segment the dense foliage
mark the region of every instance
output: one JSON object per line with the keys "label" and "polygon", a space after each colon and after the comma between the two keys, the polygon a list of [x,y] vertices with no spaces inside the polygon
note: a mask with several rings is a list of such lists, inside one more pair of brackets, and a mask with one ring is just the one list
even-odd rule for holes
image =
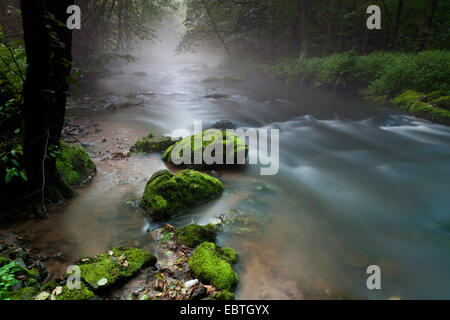
{"label": "dense foliage", "polygon": [[265,71],[274,77],[294,81],[305,81],[315,85],[319,85],[334,88],[346,88],[351,87],[361,90],[368,96],[392,98],[405,90],[410,89],[422,92],[430,92],[438,89],[445,95],[450,95],[450,52],[443,50],[433,50],[414,54],[383,52],[376,52],[366,55],[360,56],[350,53],[335,54],[324,58],[296,59],[286,59],[275,65],[265,65]]}

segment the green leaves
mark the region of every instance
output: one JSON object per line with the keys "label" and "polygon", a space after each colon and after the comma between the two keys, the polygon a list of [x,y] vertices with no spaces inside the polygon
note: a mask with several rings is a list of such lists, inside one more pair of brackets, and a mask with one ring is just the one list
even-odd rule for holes
{"label": "green leaves", "polygon": [[16,272],[21,270],[20,266],[15,262],[9,262],[11,263],[7,264],[0,268],[0,300],[9,300],[5,297],[7,297],[7,292],[9,288],[18,282],[18,281],[15,277]]}
{"label": "green leaves", "polygon": [[26,173],[22,168],[20,162],[21,156],[23,155],[22,146],[19,145],[14,148],[8,153],[4,154],[1,159],[5,166],[5,174],[4,179],[7,184],[10,183],[13,178],[17,177],[21,179],[26,182],[28,179]]}

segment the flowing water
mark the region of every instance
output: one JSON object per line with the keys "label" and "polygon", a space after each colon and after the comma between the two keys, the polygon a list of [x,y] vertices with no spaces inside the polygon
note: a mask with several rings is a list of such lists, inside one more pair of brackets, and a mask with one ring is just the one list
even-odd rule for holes
{"label": "flowing water", "polygon": [[[201,224],[215,221],[218,215],[237,209],[259,221],[261,232],[255,235],[225,234],[219,236],[218,244],[235,248],[241,258],[236,268],[240,279],[236,293],[238,299],[262,299],[357,298],[384,299],[393,297],[410,298],[450,298],[450,129],[399,113],[391,109],[364,101],[357,97],[254,78],[243,83],[230,84],[201,82],[205,77],[226,75],[226,70],[217,70],[200,63],[162,63],[152,65],[143,63],[121,67],[122,73],[100,81],[96,90],[125,96],[131,92],[137,93],[142,105],[116,111],[71,109],[68,114],[87,117],[104,125],[113,133],[132,142],[150,130],[168,135],[181,127],[192,132],[194,120],[202,120],[205,126],[221,119],[231,120],[238,128],[275,128],[280,130],[280,170],[276,176],[260,176],[258,166],[248,166],[242,170],[211,173],[224,182],[226,190],[221,198],[191,210],[188,214],[170,221],[173,225],[182,225],[193,220]],[[51,219],[22,225],[45,253],[61,251],[67,256],[56,269],[84,255],[98,254],[116,245],[129,244],[152,249],[147,231],[160,226],[144,217],[133,204],[140,198],[146,182],[153,172],[165,167],[158,154],[131,157],[128,161],[107,165],[97,162],[99,171],[92,184],[81,190],[77,198],[61,211],[53,214]],[[366,286],[366,267],[377,264],[381,269],[381,290],[368,290]],[[210,92],[230,95],[228,99],[204,99]],[[148,74],[135,75],[136,70]]]}

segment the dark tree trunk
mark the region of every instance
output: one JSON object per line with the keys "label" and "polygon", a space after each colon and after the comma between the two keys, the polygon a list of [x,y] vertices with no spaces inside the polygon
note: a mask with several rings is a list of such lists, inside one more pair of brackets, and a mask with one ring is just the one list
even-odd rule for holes
{"label": "dark tree trunk", "polygon": [[332,21],[331,16],[331,8],[332,10],[334,0],[328,0],[327,3],[326,19],[327,23],[326,32],[324,40],[322,56],[326,56],[328,53],[329,43],[331,31],[331,25]]}
{"label": "dark tree trunk", "polygon": [[399,28],[400,27],[402,11],[403,7],[403,0],[398,0],[396,15],[394,27],[393,33],[393,37],[395,41],[397,41]]}
{"label": "dark tree trunk", "polygon": [[[342,18],[341,21],[339,29],[338,41],[338,45],[339,51],[342,51],[344,46],[344,37],[345,25],[344,18]],[[345,8],[345,3],[346,2],[342,1],[341,6],[341,16],[343,17],[345,13],[346,7]]]}
{"label": "dark tree trunk", "polygon": [[300,0],[300,45],[301,49],[300,50],[300,54],[303,58],[307,56],[308,47],[307,38],[307,16],[308,4],[308,0]]}
{"label": "dark tree trunk", "polygon": [[430,6],[426,16],[425,15],[425,20],[423,24],[419,28],[417,40],[417,46],[418,50],[422,50],[425,48],[426,40],[427,36],[430,31],[432,26],[432,22],[434,17],[438,1],[439,0],[430,0]]}
{"label": "dark tree trunk", "polygon": [[[70,74],[71,64],[71,48],[72,32],[65,27],[67,6],[71,5],[71,0],[36,0],[32,1],[22,0],[21,5],[23,22],[24,38],[28,64],[26,80],[24,86],[24,101],[23,105],[24,127],[24,149],[25,167],[28,178],[29,189],[27,194],[32,202],[37,202],[45,209],[44,198],[54,201],[61,197],[68,198],[73,195],[72,189],[64,183],[56,169],[56,162],[54,157],[48,156],[49,146],[58,146],[64,122],[66,101],[68,86],[66,79]],[[50,31],[54,33],[58,39],[51,37]],[[55,19],[50,18],[49,12],[53,15]],[[61,21],[63,25],[59,25],[56,21]]]}

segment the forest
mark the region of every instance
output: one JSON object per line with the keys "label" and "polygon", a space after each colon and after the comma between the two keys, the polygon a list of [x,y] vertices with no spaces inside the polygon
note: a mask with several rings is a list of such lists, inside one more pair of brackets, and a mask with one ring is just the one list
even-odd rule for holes
{"label": "forest", "polygon": [[[0,0],[0,287],[0,300],[245,300],[450,299],[449,225],[450,192],[450,1],[435,0]],[[383,286],[372,283],[371,270],[381,270]],[[368,18],[378,19],[380,28],[368,28]],[[370,6],[380,9],[377,17],[367,10]],[[78,21],[78,28],[69,28],[69,21]],[[265,175],[269,166],[278,169]]]}

